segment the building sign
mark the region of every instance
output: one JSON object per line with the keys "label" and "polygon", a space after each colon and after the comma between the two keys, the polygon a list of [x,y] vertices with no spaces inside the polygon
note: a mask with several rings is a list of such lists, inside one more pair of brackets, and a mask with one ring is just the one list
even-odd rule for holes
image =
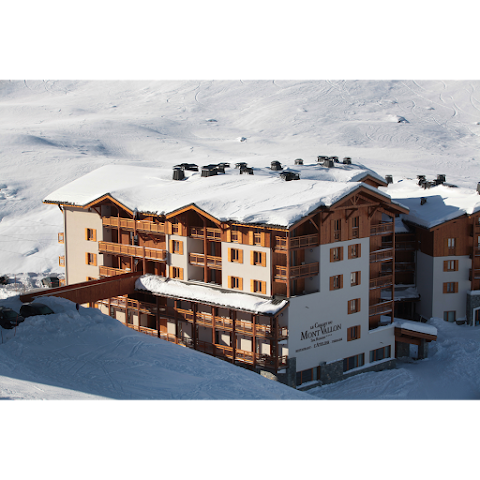
{"label": "building sign", "polygon": [[[337,342],[342,340],[341,336],[341,323],[334,324],[332,321],[320,323],[316,321],[309,329],[299,333],[301,334],[300,341],[310,341],[314,349],[328,344]],[[308,348],[312,346],[311,344]]]}

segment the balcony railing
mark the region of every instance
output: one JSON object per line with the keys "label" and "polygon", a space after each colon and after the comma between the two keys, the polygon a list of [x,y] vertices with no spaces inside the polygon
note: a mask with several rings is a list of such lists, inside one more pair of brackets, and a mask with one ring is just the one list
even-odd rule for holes
{"label": "balcony railing", "polygon": [[373,252],[370,253],[370,263],[374,263],[379,262],[391,260],[393,259],[393,249],[389,248],[391,249],[380,250]]}
{"label": "balcony railing", "polygon": [[390,286],[393,284],[393,276],[391,275],[386,275],[374,279],[370,279],[370,289],[374,289],[379,288]]}
{"label": "balcony railing", "polygon": [[382,302],[378,304],[372,305],[369,308],[369,314],[370,316],[386,314],[387,313],[391,313],[393,309],[393,301],[389,300],[391,301]]}
{"label": "balcony railing", "polygon": [[394,224],[393,222],[389,222],[387,223],[383,223],[375,225],[371,225],[371,227],[370,231],[371,235],[383,235],[391,233],[394,231]]}
{"label": "balcony railing", "polygon": [[[306,277],[318,275],[319,271],[319,262],[308,264],[290,267],[290,279]],[[275,266],[275,279],[287,279],[287,266]]]}
{"label": "balcony railing", "polygon": [[154,233],[165,233],[165,223],[157,223],[149,221],[143,220],[137,220],[115,217],[102,217],[102,225],[106,227],[113,227],[117,228],[119,227],[128,230],[134,230],[136,226],[137,230],[149,232]]}
{"label": "balcony railing", "polygon": [[[189,255],[189,263],[192,265],[201,266],[205,266],[205,254],[191,253]],[[206,255],[207,267],[220,269],[222,265],[222,261],[221,257]]]}
{"label": "balcony railing", "polygon": [[[131,309],[155,316],[157,308],[156,305],[151,303],[145,302],[140,302],[134,299],[121,297],[112,297],[110,300],[110,306],[117,307],[123,309]],[[98,303],[108,306],[108,300],[100,300]]]}
{"label": "balcony railing", "polygon": [[317,246],[319,245],[319,238],[318,234],[314,234],[310,235],[306,235],[297,237],[293,237],[289,238],[276,236],[275,239],[275,249],[280,250],[286,250],[289,248],[295,249],[296,248],[303,248]]}
{"label": "balcony railing", "polygon": [[58,243],[60,244],[64,244],[64,232],[60,232],[59,234],[58,232]]}
{"label": "balcony railing", "polygon": [[129,272],[126,270],[121,269],[117,268],[104,266],[100,266],[99,268],[99,272],[100,276],[109,277],[124,274]]}
{"label": "balcony railing", "polygon": [[99,243],[99,251],[102,253],[107,253],[119,255],[123,255],[135,257],[140,258],[147,258],[151,260],[164,261],[166,260],[166,251],[162,249],[156,249],[148,247],[136,246],[113,243],[101,241]]}
{"label": "balcony railing", "polygon": [[[221,241],[221,230],[219,229],[214,228],[210,228],[206,227],[207,234],[207,238],[208,240],[217,241]],[[190,235],[192,238],[196,238],[203,239],[204,237],[204,228],[202,227],[191,227],[190,231]]]}

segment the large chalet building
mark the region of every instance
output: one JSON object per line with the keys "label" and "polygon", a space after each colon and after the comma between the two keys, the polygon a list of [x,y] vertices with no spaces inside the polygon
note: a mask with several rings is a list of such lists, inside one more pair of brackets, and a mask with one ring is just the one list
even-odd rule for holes
{"label": "large chalet building", "polygon": [[[478,288],[480,267],[470,257],[472,240],[464,244],[457,226],[451,228],[459,234],[451,238],[449,227],[441,234],[411,220],[408,202],[383,177],[348,158],[320,157],[309,165],[298,159],[288,168],[272,161],[270,166],[249,167],[244,163],[201,166],[185,164],[171,168],[149,168],[119,165],[104,166],[54,191],[43,202],[58,205],[64,216],[64,230],[59,237],[66,249],[60,259],[68,285],[141,271],[133,291],[94,303],[100,310],[136,330],[225,359],[295,387],[336,381],[357,373],[394,367],[396,356],[404,355],[410,344],[418,346],[420,357],[426,354],[426,343],[436,338],[436,328],[421,322],[394,319],[396,298],[403,318],[416,320],[420,317],[440,316],[450,320],[466,314],[464,305],[447,303],[464,288]],[[447,239],[455,238],[455,250],[435,251],[436,234]],[[466,233],[471,223],[475,236],[478,221],[467,215],[461,222]],[[464,277],[470,267],[472,279],[468,286]],[[443,304],[438,298],[454,289]],[[443,281],[447,292],[436,292]],[[427,192],[415,185],[422,197]]]}

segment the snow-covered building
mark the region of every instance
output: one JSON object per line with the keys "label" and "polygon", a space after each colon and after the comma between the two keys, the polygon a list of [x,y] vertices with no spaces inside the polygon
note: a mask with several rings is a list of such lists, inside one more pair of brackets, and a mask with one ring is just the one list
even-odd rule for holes
{"label": "snow-covered building", "polygon": [[143,273],[132,293],[96,302],[99,308],[132,328],[252,368],[264,375],[294,386],[318,381],[328,383],[356,373],[394,366],[397,347],[409,342],[421,346],[435,338],[431,333],[413,328],[399,328],[394,322],[395,248],[395,217],[410,211],[384,191],[388,183],[374,172],[347,159],[320,158],[308,165],[298,160],[287,168],[276,162],[264,167],[249,168],[246,164],[197,166],[185,164],[172,169],[111,165],[95,170],[48,195],[43,202],[58,204],[63,212],[65,253],[60,260],[65,265],[67,285],[98,278],[114,276],[136,271]]}
{"label": "snow-covered building", "polygon": [[396,220],[397,259],[396,268],[396,281],[404,287],[398,289],[405,291],[407,286],[414,287],[419,295],[411,297],[416,303],[415,313],[426,318],[435,317],[442,318],[447,321],[466,321],[471,325],[480,325],[480,197],[477,191],[448,184],[444,175],[438,175],[436,179],[430,181],[420,174],[417,179],[404,179],[380,188],[398,202],[408,207],[410,213],[400,215]]}

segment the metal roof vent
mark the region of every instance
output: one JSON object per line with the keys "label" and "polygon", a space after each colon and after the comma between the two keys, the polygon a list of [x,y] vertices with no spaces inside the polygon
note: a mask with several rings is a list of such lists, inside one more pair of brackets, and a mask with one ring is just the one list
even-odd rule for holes
{"label": "metal roof vent", "polygon": [[330,157],[326,156],[317,156],[317,162],[322,163],[324,163],[324,160],[328,159]]}
{"label": "metal roof vent", "polygon": [[173,180],[183,180],[185,177],[184,171],[180,166],[176,166],[174,167],[173,168]]}
{"label": "metal roof vent", "polygon": [[223,168],[230,168],[230,163],[222,162],[217,165],[219,166],[223,166]]}
{"label": "metal roof vent", "polygon": [[271,164],[271,170],[273,170],[278,171],[283,169],[279,161],[272,161]]}
{"label": "metal roof vent", "polygon": [[299,158],[295,159],[295,165],[303,165],[303,159]]}
{"label": "metal roof vent", "polygon": [[422,188],[425,189],[430,189],[431,187],[436,185],[437,184],[433,181],[434,182],[428,181],[424,181],[421,185]]}
{"label": "metal roof vent", "polygon": [[416,183],[420,186],[424,183],[426,182],[426,179],[425,175],[417,175],[418,182]]}
{"label": "metal roof vent", "polygon": [[176,166],[173,168],[178,167],[180,167],[183,171],[187,170],[192,171],[198,171],[198,166],[195,164],[182,163],[182,164]]}
{"label": "metal roof vent", "polygon": [[223,164],[218,164],[216,167],[217,173],[223,173],[224,175],[225,171],[225,168]]}
{"label": "metal roof vent", "polygon": [[202,169],[201,176],[203,177],[207,177],[217,175],[217,165],[205,165],[207,166],[203,166]]}
{"label": "metal roof vent", "polygon": [[285,181],[298,180],[300,179],[300,175],[297,173],[286,171],[288,172],[284,172],[280,173],[280,177]]}
{"label": "metal roof vent", "polygon": [[420,202],[421,205],[424,205],[427,201],[428,200],[424,197],[421,197]]}
{"label": "metal roof vent", "polygon": [[332,158],[328,158],[323,160],[323,166],[330,168],[333,168],[334,166],[334,160]]}
{"label": "metal roof vent", "polygon": [[333,156],[329,158],[332,159],[335,163],[339,163],[339,159],[338,156]]}
{"label": "metal roof vent", "polygon": [[438,185],[443,184],[446,180],[446,175],[444,174],[437,174],[436,184]]}
{"label": "metal roof vent", "polygon": [[253,169],[254,168],[245,166],[240,168],[240,174],[248,174],[253,175]]}
{"label": "metal roof vent", "polygon": [[352,164],[351,157],[344,157],[343,160],[343,164],[350,164],[348,165]]}
{"label": "metal roof vent", "polygon": [[386,183],[388,184],[392,184],[393,182],[393,176],[391,175],[386,175],[385,178]]}

